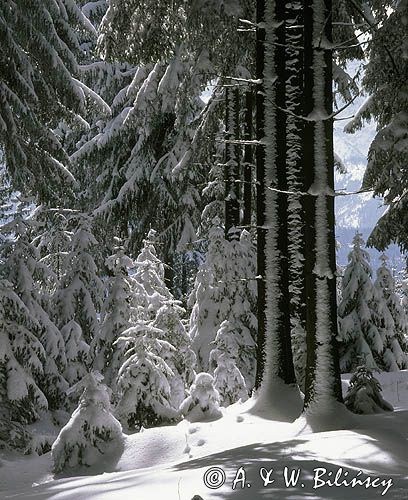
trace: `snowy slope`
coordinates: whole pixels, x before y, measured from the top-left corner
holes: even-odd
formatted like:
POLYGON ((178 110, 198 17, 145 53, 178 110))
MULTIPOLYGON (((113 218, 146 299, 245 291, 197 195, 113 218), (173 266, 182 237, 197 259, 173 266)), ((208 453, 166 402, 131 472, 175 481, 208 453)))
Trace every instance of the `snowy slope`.
MULTIPOLYGON (((379 378, 383 385, 385 398, 396 406, 396 412, 378 415, 366 416, 349 415, 344 422, 350 429, 313 433, 308 422, 301 418, 291 424, 268 420, 250 412, 253 401, 235 405, 224 411, 224 417, 218 421, 192 424, 183 422, 176 426, 150 429, 127 438, 125 450, 112 472, 100 475, 76 477, 54 480, 51 475, 49 455, 35 458, 10 458, 0 466, 0 498, 33 499, 160 500, 189 500, 198 494, 204 499, 257 500, 267 498, 294 500, 303 499, 348 499, 369 500, 384 496, 388 499, 406 499, 408 492, 408 429, 406 425, 408 414, 408 371, 394 373, 380 374, 379 378), (354 487, 345 483, 336 487, 321 484, 334 478, 337 473, 338 482, 356 478, 367 481, 354 487), (301 469, 297 487, 285 487, 285 466, 287 476, 301 469), (221 482, 226 482, 220 488, 212 489, 204 484, 204 476, 209 485, 216 486, 221 482), (366 487, 368 476, 372 484, 366 487)), ((349 377, 344 377, 345 386, 349 377)))

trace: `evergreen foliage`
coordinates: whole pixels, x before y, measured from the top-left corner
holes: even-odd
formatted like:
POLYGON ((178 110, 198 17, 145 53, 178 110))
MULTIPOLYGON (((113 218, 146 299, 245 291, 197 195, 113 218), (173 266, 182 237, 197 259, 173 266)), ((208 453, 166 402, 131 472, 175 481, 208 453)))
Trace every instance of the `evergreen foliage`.
POLYGON ((191 340, 181 319, 185 315, 185 311, 177 301, 169 300, 164 303, 157 312, 156 316, 152 324, 157 328, 164 332, 163 338, 172 345, 175 349, 170 356, 164 359, 173 372, 173 376, 170 380, 170 386, 172 398, 172 404, 176 409, 186 397, 186 388, 191 386, 195 377, 196 356, 191 347, 191 340))
POLYGON ((61 187, 75 186, 75 180, 68 169, 69 159, 53 129, 63 117, 75 124, 81 123, 80 115, 84 108, 86 87, 73 77, 78 75, 76 56, 79 52, 78 32, 85 31, 95 32, 82 14, 74 0, 45 0, 41 2, 33 1, 2 2, 0 8, 0 36, 2 43, 0 62, 2 69, 0 80, 0 99, 2 103, 0 114, 0 137, 1 153, 16 189, 37 194, 43 200, 55 200, 57 192, 61 193, 61 187))
POLYGON ((408 150, 407 141, 408 125, 406 81, 408 76, 408 63, 406 55, 406 20, 408 9, 408 0, 402 0, 398 2, 372 2, 374 13, 372 21, 372 38, 369 48, 369 58, 363 81, 363 86, 369 96, 366 103, 348 127, 348 132, 361 127, 364 120, 376 119, 377 125, 377 132, 368 154, 368 163, 362 188, 375 190, 373 194, 383 196, 388 209, 380 219, 368 242, 383 251, 391 242, 397 243, 403 250, 407 250, 407 202, 404 194, 407 188, 406 161, 408 150))
POLYGON ((98 244, 92 232, 91 221, 87 216, 80 214, 72 237, 70 251, 66 254, 63 264, 62 276, 59 287, 54 296, 54 309, 55 319, 61 329, 73 319, 80 326, 83 339, 89 346, 98 333, 98 313, 101 307, 103 285, 98 275, 98 269, 92 252, 98 244))
POLYGON ((358 365, 350 380, 350 384, 344 401, 347 408, 354 413, 361 414, 365 414, 380 413, 384 411, 393 411, 393 407, 383 399, 381 392, 382 388, 378 380, 373 376, 372 371, 363 365, 358 365))
POLYGON ((164 359, 171 357, 171 352, 175 350, 172 345, 161 339, 163 331, 153 327, 150 323, 139 320, 137 325, 125 330, 116 343, 125 350, 125 360, 119 371, 117 385, 119 393, 119 399, 116 412, 121 422, 130 430, 138 430, 142 427, 149 427, 174 421, 178 415, 177 411, 172 405, 172 398, 170 380, 175 375, 164 359))
POLYGON ((206 372, 202 372, 197 374, 194 381, 189 390, 189 394, 180 406, 180 411, 183 416, 191 422, 199 421, 214 420, 220 418, 222 414, 219 408, 220 396, 214 385, 214 380, 213 376, 206 372))
POLYGON ((246 385, 249 391, 253 389, 255 365, 254 361, 255 345, 256 318, 254 313, 256 292, 255 272, 255 252, 248 232, 244 230, 240 235, 237 231, 231 241, 226 240, 222 229, 216 219, 209 233, 209 244, 205 261, 200 267, 197 274, 195 285, 189 300, 192 310, 190 321, 190 334, 193 344, 193 348, 197 355, 197 364, 199 369, 208 371, 210 352, 214 341, 222 322, 228 319, 234 326, 235 341, 238 347, 237 360, 237 367, 244 377, 246 385))
POLYGON ((236 402, 240 399, 245 402, 248 398, 248 392, 244 378, 241 373, 236 364, 240 349, 234 324, 227 320, 222 322, 218 330, 214 341, 215 347, 210 354, 209 364, 214 376, 214 386, 220 395, 220 404, 225 407, 236 402))
POLYGON ((94 339, 92 346, 93 354, 93 367, 104 374, 105 381, 110 388, 115 388, 116 379, 122 362, 122 358, 123 354, 118 347, 114 348, 114 343, 124 331, 131 327, 134 314, 133 310, 134 306, 136 289, 135 284, 135 280, 129 276, 129 271, 134 265, 133 261, 126 255, 123 246, 117 246, 113 255, 109 256, 106 262, 107 267, 112 275, 106 279, 106 286, 105 299, 102 307, 100 327, 97 335, 94 339))
POLYGON ((134 272, 131 277, 133 285, 132 297, 131 326, 122 332, 114 345, 119 357, 125 360, 119 370, 117 382, 119 391, 117 411, 121 421, 133 430, 175 420, 178 415, 176 410, 185 397, 185 389, 193 382, 195 375, 195 355, 191 348, 191 342, 181 319, 185 312, 175 300, 164 281, 164 265, 157 256, 155 247, 156 231, 150 230, 134 263, 134 272))
MULTIPOLYGON (((1 398, 0 403, 2 427, 5 425, 4 420, 9 421, 8 427, 12 428, 14 422, 21 424, 30 424, 38 419, 42 411, 48 409, 48 402, 46 396, 39 386, 39 380, 44 371, 44 365, 46 354, 44 348, 34 333, 38 326, 26 306, 13 290, 11 283, 3 279, 0 284, 0 317, 1 335, 0 356, 1 398)), ((8 436, 7 441, 13 441, 13 436, 8 436)), ((16 441, 20 440, 17 436, 16 441)))
POLYGON ((375 290, 371 280, 372 272, 369 262, 369 255, 363 247, 364 241, 361 234, 357 233, 353 240, 353 248, 349 254, 349 263, 344 272, 342 283, 342 300, 338 308, 340 330, 339 335, 341 368, 344 373, 354 369, 359 359, 363 358, 368 369, 378 369, 382 362, 382 355, 384 351, 384 339, 381 334, 380 325, 380 319, 374 308, 375 290))
POLYGON ((36 338, 44 352, 42 367, 37 380, 48 401, 49 409, 56 409, 63 405, 65 400, 65 390, 69 387, 64 377, 64 373, 67 363, 64 340, 60 332, 48 314, 49 306, 49 295, 43 292, 50 280, 55 280, 51 271, 40 261, 38 251, 29 238, 33 223, 19 214, 13 220, 3 226, 2 231, 11 237, 8 242, 9 249, 7 258, 4 264, 4 269, 8 279, 12 283, 14 291, 26 308, 32 325, 30 331, 36 338))
POLYGON ((54 472, 58 473, 71 471, 81 467, 87 467, 98 464, 103 454, 105 461, 120 450, 123 440, 122 428, 120 424, 111 413, 110 404, 109 390, 102 382, 103 377, 97 372, 92 372, 87 375, 70 390, 72 391, 83 390, 77 409, 73 413, 69 421, 62 429, 52 447, 51 452, 54 472))
POLYGON ((395 282, 390 270, 387 266, 387 257, 383 254, 381 257, 382 264, 377 271, 377 278, 375 282, 375 286, 378 290, 380 295, 386 306, 384 309, 384 326, 387 330, 386 335, 386 348, 385 361, 390 364, 389 371, 391 371, 391 365, 394 370, 407 368, 407 334, 408 322, 406 314, 402 306, 400 298, 397 296, 395 282))

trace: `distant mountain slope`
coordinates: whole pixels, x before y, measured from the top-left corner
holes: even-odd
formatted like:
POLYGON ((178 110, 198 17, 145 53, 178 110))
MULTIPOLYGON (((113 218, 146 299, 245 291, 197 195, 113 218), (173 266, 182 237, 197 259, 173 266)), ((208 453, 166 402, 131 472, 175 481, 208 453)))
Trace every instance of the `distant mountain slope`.
MULTIPOLYGON (((373 198, 371 193, 356 194, 336 197, 336 236, 340 244, 338 255, 339 264, 344 266, 347 262, 347 257, 354 234, 358 229, 366 240, 377 222, 386 209, 381 198, 373 198)), ((336 154, 343 160, 348 172, 344 174, 336 172, 335 177, 336 189, 350 193, 356 192, 360 189, 367 163, 367 153, 372 140, 375 134, 375 123, 369 123, 363 129, 353 134, 346 134, 343 129, 348 120, 334 122, 334 141, 336 154)), ((390 259, 390 264, 400 269, 405 264, 397 246, 392 245, 386 252, 390 259)), ((378 258, 380 254, 374 249, 369 249, 374 269, 378 266, 378 258)), ((347 116, 352 115, 362 103, 364 99, 360 98, 354 105, 347 109, 347 116)))

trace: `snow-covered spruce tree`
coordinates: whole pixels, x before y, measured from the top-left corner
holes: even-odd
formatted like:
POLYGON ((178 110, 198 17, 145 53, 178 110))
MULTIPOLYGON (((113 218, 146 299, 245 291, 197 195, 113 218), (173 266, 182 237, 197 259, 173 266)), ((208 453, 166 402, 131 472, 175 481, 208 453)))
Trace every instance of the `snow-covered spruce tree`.
MULTIPOLYGON (((147 366, 146 370, 155 368, 157 372, 164 367, 163 378, 168 379, 169 389, 169 395, 165 386, 163 395, 169 398, 169 408, 176 409, 185 397, 185 390, 193 382, 195 375, 195 355, 191 348, 191 341, 181 318, 186 312, 175 299, 167 287, 164 280, 164 265, 157 256, 155 246, 156 234, 155 230, 150 230, 141 250, 134 263, 134 271, 132 275, 132 307, 130 323, 134 326, 123 332, 121 336, 126 336, 128 332, 132 332, 137 336, 142 337, 145 331, 147 336, 144 343, 138 337, 136 350, 139 355, 133 361, 147 366), (149 358, 151 353, 140 353, 143 348, 150 349, 154 346, 153 354, 157 357, 149 358), (141 361, 142 356, 147 356, 147 361, 141 361)), ((136 427, 143 425, 153 425, 162 418, 160 407, 152 403, 152 410, 136 410, 141 414, 131 426, 136 427), (154 415, 155 410, 158 415, 154 415)), ((121 348, 120 357, 124 358, 124 350, 130 352, 126 342, 115 343, 114 353, 121 348)), ((123 395, 123 389, 119 406, 123 405, 124 398, 130 401, 128 395, 123 395)), ((119 372, 122 373, 127 362, 126 360, 119 372)), ((118 377, 121 382, 123 388, 124 378, 118 377)), ((162 391, 161 387, 157 386, 156 391, 162 391)), ((148 402, 140 405, 149 407, 148 402)), ((132 394, 130 387, 126 394, 132 394)), ((160 401, 160 393, 156 397, 160 401)), ((128 386, 132 385, 128 379, 128 386)), ((138 384, 137 379, 132 382, 138 384)), ((146 397, 141 395, 139 399, 146 397)))
POLYGON ((68 185, 75 182, 67 167, 70 161, 52 130, 63 116, 72 122, 82 123, 77 113, 83 112, 86 87, 73 77, 78 75, 76 56, 79 52, 78 31, 93 31, 92 27, 78 8, 74 0, 62 0, 58 2, 50 0, 39 2, 2 2, 0 6, 0 37, 2 41, 2 50, 0 56, 0 64, 3 69, 0 79, 0 98, 2 102, 0 113, 0 143, 8 170, 11 175, 15 188, 25 192, 29 190, 39 195, 42 200, 54 200, 63 187, 66 192, 68 185))
POLYGON ((152 325, 165 333, 162 339, 170 343, 176 350, 169 352, 170 356, 163 356, 164 360, 173 372, 173 376, 170 380, 171 399, 173 407, 178 408, 181 403, 185 398, 186 394, 186 388, 191 386, 195 377, 196 356, 191 347, 191 340, 181 319, 185 314, 186 311, 181 307, 179 302, 174 300, 168 300, 160 307, 152 324, 152 325))
MULTIPOLYGON (((40 341, 36 336, 38 325, 26 306, 14 291, 11 283, 5 279, 0 281, 0 375, 1 385, 0 396, 1 434, 3 439, 13 447, 14 438, 12 434, 4 438, 6 428, 12 430, 13 422, 25 425, 36 421, 42 411, 48 408, 47 399, 40 387, 38 382, 44 371, 44 362, 47 355, 40 341), (9 428, 7 422, 11 422, 9 428)), ((21 438, 27 445, 24 433, 20 436, 15 436, 16 445, 21 438)))
POLYGON ((408 61, 406 57, 406 41, 405 37, 408 6, 407 0, 383 2, 372 1, 368 3, 373 5, 374 17, 371 21, 372 40, 369 46, 368 62, 362 84, 369 97, 361 111, 346 128, 350 132, 361 127, 364 120, 375 119, 377 123, 377 134, 369 149, 367 170, 364 177, 363 189, 374 190, 374 195, 383 196, 388 209, 378 222, 368 241, 372 245, 384 251, 391 242, 396 242, 404 250, 408 248, 407 223, 407 199, 405 195, 407 184, 405 165, 408 152, 407 140, 408 130, 408 99, 406 89, 406 83, 408 76, 408 61))
POLYGON ((94 257, 94 252, 97 246, 97 242, 92 232, 92 227, 90 218, 82 213, 78 218, 71 242, 71 247, 65 258, 63 263, 62 276, 59 287, 54 296, 54 308, 55 320, 61 329, 73 319, 81 329, 83 339, 89 346, 98 333, 98 321, 97 314, 100 310, 103 294, 103 285, 98 275, 98 271, 94 257))
POLYGON ((214 420, 220 418, 222 414, 219 408, 220 396, 214 385, 214 380, 213 376, 206 372, 202 372, 197 374, 194 381, 189 390, 189 396, 184 400, 180 406, 180 411, 183 416, 191 422, 199 421, 214 420))
POLYGON ((175 2, 158 5, 151 0, 140 2, 132 1, 126 3, 114 1, 109 3, 109 8, 102 22, 100 44, 103 55, 110 60, 125 60, 138 69, 131 84, 118 93, 117 106, 113 112, 113 118, 98 135, 78 152, 77 158, 82 162, 85 154, 96 168, 97 185, 95 191, 103 194, 95 204, 99 215, 111 219, 127 219, 132 230, 132 250, 138 249, 150 223, 157 229, 164 244, 159 253, 166 263, 170 262, 184 228, 188 225, 198 226, 202 205, 199 186, 206 183, 208 171, 205 167, 214 150, 213 136, 219 131, 219 116, 224 102, 218 98, 219 88, 215 89, 209 102, 205 105, 200 96, 208 83, 221 75, 235 75, 238 65, 246 65, 253 41, 250 34, 238 33, 236 29, 240 17, 249 18, 252 10, 245 2, 236 2, 230 5, 175 2), (154 36, 154 29, 145 32, 145 22, 151 27, 154 18, 166 23, 166 30, 161 32, 160 41, 154 36), (146 200, 150 200, 148 214, 146 200), (131 18, 140 21, 128 23, 131 18))
MULTIPOLYGON (((65 256, 71 247, 72 233, 70 230, 70 221, 71 217, 74 212, 72 209, 56 209, 50 208, 45 205, 40 205, 34 210, 33 217, 38 225, 36 231, 35 244, 38 250, 42 263, 52 270, 56 277, 58 284, 61 279, 63 272, 63 265, 65 256)), ((55 282, 53 287, 48 290, 51 296, 55 291, 55 282)))
MULTIPOLYGON (((179 86, 179 60, 175 60, 168 65, 159 63, 140 67, 132 74, 133 80, 122 88, 113 102, 113 117, 87 141, 83 141, 79 150, 73 154, 79 166, 84 162, 89 165, 96 182, 89 187, 89 200, 101 224, 107 227, 108 235, 112 234, 110 226, 115 228, 116 234, 126 238, 125 230, 131 229, 130 249, 134 252, 140 247, 150 225, 158 229, 165 244, 161 249, 161 256, 166 258, 174 252, 186 224, 196 226, 201 209, 199 191, 193 184, 201 182, 202 173, 196 168, 197 172, 186 173, 176 181, 173 177, 172 171, 180 162, 193 138, 192 126, 204 105, 196 96, 190 106, 182 107, 177 117, 181 120, 182 110, 189 115, 179 127, 176 123, 176 112, 170 91, 176 93, 179 86), (168 136, 180 134, 180 144, 173 144, 176 139, 168 136), (104 224, 109 218, 109 225, 104 224)), ((104 124, 98 121, 98 127, 104 124)))
POLYGON ((55 278, 49 268, 40 261, 37 248, 32 244, 30 236, 34 222, 23 218, 21 214, 17 214, 16 218, 2 227, 2 232, 12 235, 13 239, 9 240, 9 252, 4 267, 7 278, 12 284, 15 292, 25 306, 34 326, 31 331, 37 338, 45 353, 41 371, 38 375, 36 380, 47 398, 49 409, 57 409, 65 402, 65 390, 69 387, 64 377, 64 372, 67 365, 64 340, 59 330, 48 314, 49 306, 49 297, 47 288, 49 281, 53 282, 55 278))
POLYGON ((342 300, 338 307, 339 323, 340 361, 342 372, 351 372, 363 358, 367 369, 378 369, 382 366, 384 347, 384 340, 381 334, 379 319, 373 307, 373 300, 376 293, 371 279, 372 271, 369 262, 369 253, 363 248, 364 242, 360 233, 356 233, 353 242, 353 247, 348 257, 349 262, 344 272, 342 283, 342 300))
POLYGON ((115 253, 107 258, 106 264, 112 276, 107 277, 105 299, 102 308, 99 331, 92 344, 93 358, 93 366, 102 373, 108 386, 114 390, 118 373, 123 360, 123 352, 114 343, 126 329, 132 326, 132 321, 135 317, 134 307, 135 295, 138 289, 133 278, 128 273, 134 264, 131 258, 126 254, 122 245, 115 248, 115 253))
MULTIPOLYGON (((401 271, 401 277, 400 281, 399 294, 403 310, 406 316, 408 316, 408 278, 406 269, 405 269, 401 271)), ((408 342, 408 339, 405 340, 408 342)))
POLYGON ((136 317, 143 320, 154 320, 158 311, 165 301, 172 300, 173 296, 164 281, 165 269, 163 262, 158 258, 155 246, 157 243, 157 232, 151 228, 143 242, 143 246, 134 263, 134 271, 133 278, 138 286, 138 290, 136 296, 136 317))
POLYGON ((163 331, 152 326, 150 321, 139 320, 136 325, 124 331, 116 342, 124 352, 125 360, 119 371, 117 383, 118 391, 118 403, 116 409, 116 413, 123 426, 132 431, 138 431, 142 427, 150 427, 174 421, 178 416, 177 410, 172 406, 171 379, 174 375, 171 369, 164 359, 171 359, 171 352, 175 350, 174 346, 161 339, 165 336, 163 331))
POLYGON ((73 385, 84 377, 88 371, 87 368, 89 364, 88 359, 90 346, 83 340, 82 330, 79 324, 73 319, 72 319, 61 328, 61 334, 64 340, 65 346, 65 354, 67 363, 66 368, 64 371, 64 376, 69 385, 73 385))
POLYGON ((361 414, 365 414, 380 413, 384 411, 393 411, 393 407, 388 402, 384 400, 381 394, 382 389, 378 380, 373 376, 372 371, 363 365, 356 366, 356 368, 350 380, 350 384, 347 392, 345 396, 344 402, 347 408, 354 413, 361 414))
POLYGON ((248 232, 243 230, 240 235, 236 231, 234 237, 229 241, 225 239, 223 228, 219 226, 219 220, 215 219, 208 235, 209 244, 204 263, 200 266, 196 279, 195 285, 189 300, 192 310, 190 321, 190 334, 193 344, 193 348, 197 355, 197 365, 199 370, 208 370, 210 352, 218 330, 225 319, 234 324, 235 343, 239 346, 236 362, 238 368, 244 377, 249 392, 254 387, 255 363, 255 346, 256 318, 254 313, 256 296, 255 265, 255 251, 248 232))
MULTIPOLYGON (((101 197, 107 191, 114 190, 117 183, 117 171, 110 165, 103 169, 84 158, 77 162, 77 153, 83 146, 96 137, 117 114, 118 106, 122 112, 127 87, 132 80, 137 69, 124 62, 118 61, 109 62, 101 60, 96 47, 98 38, 87 32, 80 32, 79 39, 81 54, 78 58, 80 79, 93 91, 93 99, 86 99, 86 107, 83 117, 86 124, 85 128, 79 129, 66 120, 61 121, 56 131, 72 161, 71 170, 81 188, 81 199, 74 200, 74 205, 84 211, 92 211, 101 201, 101 197)), ((100 216, 94 225, 94 233, 106 256, 113 253, 112 242, 114 236, 128 238, 128 223, 126 214, 122 213, 115 221, 111 216, 109 222, 100 216)), ((106 0, 91 2, 80 0, 78 2, 83 14, 94 27, 97 32, 101 21, 109 5, 106 0)), ((98 146, 103 146, 103 141, 99 141, 98 146)), ((116 129, 114 124, 112 130, 116 129)))
POLYGON ((109 460, 119 455, 123 442, 122 426, 111 413, 109 390, 102 382, 103 376, 97 372, 90 372, 70 390, 82 391, 78 407, 73 413, 69 421, 62 429, 52 447, 51 453, 53 462, 54 473, 70 472, 81 467, 97 466, 101 463, 104 468, 108 466, 109 460))
POLYGON ((407 368, 407 347, 408 319, 402 306, 400 299, 397 295, 395 289, 395 281, 390 270, 387 266, 387 256, 381 255, 381 265, 377 270, 377 278, 374 284, 378 295, 379 301, 383 306, 379 306, 380 312, 382 312, 382 325, 385 332, 385 346, 384 361, 388 372, 398 369, 403 369, 407 368))
POLYGON ((210 352, 209 367, 214 376, 214 386, 220 394, 220 404, 225 407, 236 402, 240 399, 245 402, 248 398, 248 392, 244 378, 236 365, 240 346, 237 342, 237 337, 234 324, 225 319, 221 324, 217 332, 216 337, 213 343, 216 347, 210 352))

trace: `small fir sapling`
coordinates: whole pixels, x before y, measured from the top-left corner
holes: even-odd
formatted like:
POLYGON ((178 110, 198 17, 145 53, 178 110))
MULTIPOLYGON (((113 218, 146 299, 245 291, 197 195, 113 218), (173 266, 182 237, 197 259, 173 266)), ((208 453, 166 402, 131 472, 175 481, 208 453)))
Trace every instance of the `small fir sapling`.
POLYGON ((53 462, 53 469, 55 473, 67 472, 71 469, 96 465, 102 460, 108 459, 120 449, 123 443, 123 435, 121 425, 111 413, 109 389, 102 383, 103 377, 99 372, 93 372, 86 375, 83 379, 70 389, 70 391, 83 390, 78 407, 73 413, 69 421, 60 432, 52 447, 51 454, 53 462))
POLYGON ((348 257, 349 262, 344 272, 342 280, 342 300, 338 306, 340 353, 340 365, 343 372, 351 371, 356 367, 357 359, 362 355, 366 361, 367 368, 378 369, 383 361, 384 341, 381 333, 379 317, 374 308, 374 300, 376 293, 371 278, 372 272, 369 262, 368 252, 363 248, 364 242, 361 233, 357 233, 353 240, 353 247, 348 257))
POLYGON ((191 348, 191 340, 181 319, 185 315, 185 311, 180 305, 180 301, 168 300, 159 309, 153 322, 153 326, 163 331, 164 335, 163 339, 170 343, 176 350, 169 351, 170 357, 164 359, 174 373, 170 380, 172 404, 177 409, 186 396, 186 388, 190 386, 193 382, 196 374, 195 372, 196 358, 195 354, 191 348))
POLYGON ((67 362, 66 368, 64 372, 64 376, 68 383, 72 386, 80 380, 86 375, 87 371, 89 348, 88 344, 83 340, 81 327, 73 320, 72 320, 62 327, 61 332, 65 342, 65 350, 67 362))
POLYGON ((237 342, 236 330, 229 321, 224 321, 221 325, 218 331, 214 342, 215 347, 210 354, 210 369, 212 369, 214 374, 214 385, 220 396, 221 405, 225 407, 236 402, 240 399, 245 402, 248 398, 248 391, 243 376, 237 366, 237 358, 239 354, 239 345, 237 342))
POLYGON ((119 371, 117 383, 118 391, 118 401, 116 412, 122 424, 130 430, 139 430, 143 427, 150 427, 172 422, 178 418, 178 412, 172 405, 172 399, 170 382, 174 374, 165 360, 171 358, 171 354, 175 349, 171 344, 161 339, 165 335, 163 331, 152 326, 150 322, 139 320, 136 326, 127 329, 116 342, 119 347, 123 347, 125 360, 119 371))
POLYGON ((83 338, 89 346, 97 335, 99 326, 98 321, 98 314, 100 310, 103 293, 103 286, 98 274, 98 270, 94 256, 98 243, 92 232, 92 221, 90 217, 80 213, 75 231, 72 237, 71 248, 65 257, 62 266, 62 276, 60 285, 54 296, 54 314, 59 327, 61 328, 73 319, 81 328, 83 338))
POLYGON ((393 411, 393 407, 383 399, 381 393, 382 389, 380 383, 373 375, 372 371, 363 365, 357 367, 350 380, 350 385, 345 397, 344 402, 347 408, 354 413, 361 414, 365 414, 380 413, 384 411, 393 411))
POLYGON ((214 386, 214 379, 212 375, 206 372, 202 372, 197 374, 193 384, 190 388, 188 397, 184 400, 180 406, 180 412, 189 422, 214 420, 219 418, 223 415, 220 410, 220 394, 214 386))
POLYGON ((387 265, 388 258, 385 254, 380 257, 381 265, 377 270, 377 278, 374 285, 381 299, 383 314, 383 326, 385 330, 386 346, 385 364, 389 372, 407 368, 408 364, 407 355, 407 343, 406 338, 408 331, 408 319, 403 307, 402 302, 396 291, 396 282, 390 270, 387 265))
POLYGON ((107 258, 106 263, 108 268, 113 275, 107 279, 105 298, 102 308, 100 329, 97 336, 94 340, 92 347, 94 358, 94 367, 104 374, 105 380, 108 386, 115 392, 115 387, 117 375, 123 360, 123 351, 113 344, 125 330, 132 326, 132 318, 135 314, 134 310, 135 306, 135 296, 137 293, 138 287, 134 279, 129 275, 129 271, 133 266, 133 262, 131 258, 126 255, 123 247, 119 245, 115 249, 115 253, 107 258))
POLYGON ((139 318, 145 320, 153 320, 157 312, 166 300, 172 300, 173 298, 171 293, 164 282, 164 264, 157 256, 154 244, 156 239, 157 232, 151 229, 143 243, 143 247, 135 261, 135 272, 133 277, 140 289, 137 293, 138 313, 139 318))
POLYGON ((215 219, 209 233, 209 245, 205 261, 199 268, 194 287, 189 299, 189 304, 192 308, 190 320, 190 332, 193 348, 197 355, 197 364, 199 369, 203 371, 209 371, 209 359, 213 341, 222 322, 227 319, 234 320, 236 340, 240 345, 239 354, 236 363, 244 378, 248 389, 251 390, 254 384, 255 362, 255 343, 254 339, 257 323, 255 313, 256 282, 255 280, 256 272, 254 248, 248 232, 244 231, 239 234, 236 230, 231 241, 225 239, 224 230, 219 225, 219 220, 215 219))

